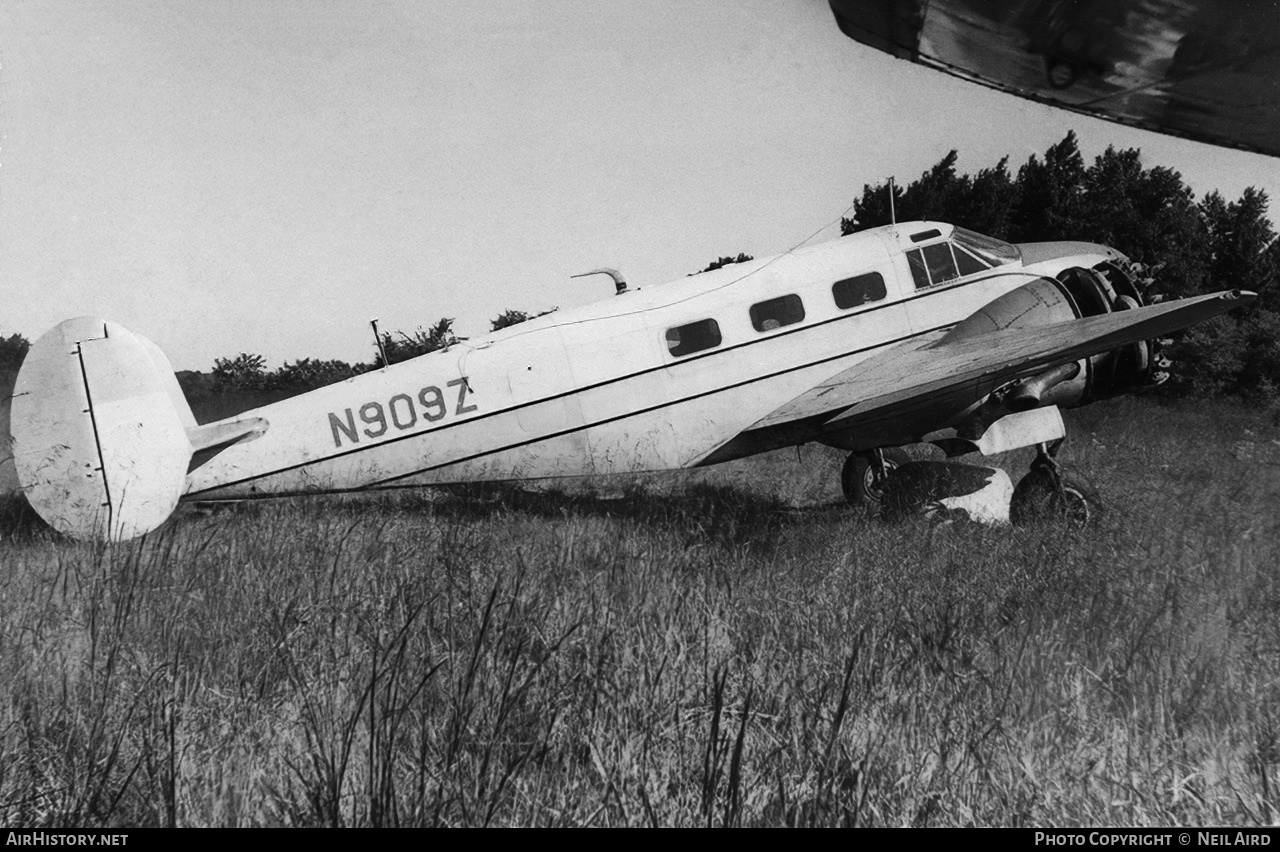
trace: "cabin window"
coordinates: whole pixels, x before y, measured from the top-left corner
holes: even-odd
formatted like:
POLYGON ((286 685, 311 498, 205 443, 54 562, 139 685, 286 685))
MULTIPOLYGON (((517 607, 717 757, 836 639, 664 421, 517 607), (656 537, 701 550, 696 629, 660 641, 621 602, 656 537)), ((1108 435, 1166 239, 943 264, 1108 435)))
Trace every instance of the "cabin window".
POLYGON ((673 356, 680 357, 716 347, 722 340, 718 324, 714 319, 706 319, 668 329, 665 336, 668 349, 673 356))
POLYGON ((833 298, 837 307, 841 309, 848 309, 884 299, 887 293, 884 280, 880 273, 872 272, 837 281, 832 287, 833 298))
POLYGON ((758 303, 750 307, 749 312, 753 327, 760 332, 769 331, 802 321, 806 315, 799 295, 791 294, 758 303))

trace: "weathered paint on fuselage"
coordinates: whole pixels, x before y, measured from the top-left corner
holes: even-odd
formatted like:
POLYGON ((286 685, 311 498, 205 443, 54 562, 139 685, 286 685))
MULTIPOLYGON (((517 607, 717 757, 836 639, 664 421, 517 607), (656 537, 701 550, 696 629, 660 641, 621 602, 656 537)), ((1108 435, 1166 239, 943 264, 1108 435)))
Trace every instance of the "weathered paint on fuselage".
POLYGON ((230 447, 188 475, 186 498, 206 499, 457 482, 624 473, 694 466, 731 438, 800 393, 892 343, 941 333, 995 298, 1034 279, 1072 265, 1089 266, 1116 255, 1104 249, 1046 259, 1034 265, 1006 264, 929 289, 916 290, 906 259, 912 235, 933 227, 950 236, 949 224, 911 223, 864 232, 774 257, 735 265, 563 311, 241 415, 264 418, 271 424, 260 438, 230 447), (718 346, 680 358, 667 351, 666 330, 707 318, 716 319, 722 339, 718 346), (867 272, 880 272, 888 292, 884 299, 842 311, 834 302, 832 284, 867 272), (774 330, 756 331, 748 313, 752 305, 787 294, 801 297, 804 320, 774 330))

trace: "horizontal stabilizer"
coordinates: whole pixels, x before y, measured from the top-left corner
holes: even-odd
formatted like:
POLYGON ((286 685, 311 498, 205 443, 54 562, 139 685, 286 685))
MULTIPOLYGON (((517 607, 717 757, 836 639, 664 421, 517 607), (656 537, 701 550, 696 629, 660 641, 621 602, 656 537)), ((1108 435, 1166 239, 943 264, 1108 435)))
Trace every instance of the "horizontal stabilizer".
POLYGON ((256 417, 201 426, 190 426, 185 430, 193 452, 200 452, 205 450, 221 448, 246 439, 251 440, 261 435, 267 430, 268 422, 263 418, 256 417))

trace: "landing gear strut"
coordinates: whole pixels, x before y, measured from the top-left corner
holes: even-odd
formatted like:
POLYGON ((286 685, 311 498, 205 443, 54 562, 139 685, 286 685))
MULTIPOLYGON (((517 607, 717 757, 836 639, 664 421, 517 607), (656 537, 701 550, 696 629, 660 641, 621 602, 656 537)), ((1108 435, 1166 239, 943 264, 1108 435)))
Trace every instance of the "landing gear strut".
POLYGON ((1061 519, 1075 526, 1084 527, 1094 520, 1098 506, 1098 498, 1092 488, 1078 478, 1065 473, 1055 457, 1065 439, 1059 439, 1051 443, 1037 444, 1037 453, 1030 470, 1019 482, 1014 490, 1010 507, 1010 519, 1015 524, 1061 519))
POLYGON ((879 507, 883 497, 885 484, 891 472, 909 461, 907 455, 900 448, 888 448, 850 454, 841 471, 841 485, 846 501, 851 504, 871 508, 879 507))

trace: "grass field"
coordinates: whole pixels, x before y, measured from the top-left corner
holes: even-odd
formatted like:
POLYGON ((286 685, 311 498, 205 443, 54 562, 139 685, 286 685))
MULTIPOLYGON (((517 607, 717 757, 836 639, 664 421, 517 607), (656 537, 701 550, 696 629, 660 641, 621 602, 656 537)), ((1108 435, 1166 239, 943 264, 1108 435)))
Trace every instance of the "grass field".
MULTIPOLYGON (((838 505, 839 453, 815 446, 694 473, 526 490, 504 487, 265 502, 208 510, 189 508, 147 540, 118 546, 68 543, 9 510, 0 532, 0 822, 11 825, 1005 825, 1275 823, 1280 804, 1280 428, 1259 413, 1229 406, 1171 408, 1129 399, 1068 413, 1072 437, 1062 457, 1104 494, 1107 513, 1086 533, 1056 525, 1010 530, 922 520, 886 525, 838 505)), ((1016 479, 1031 457, 1027 450, 1005 461, 1016 479)))

